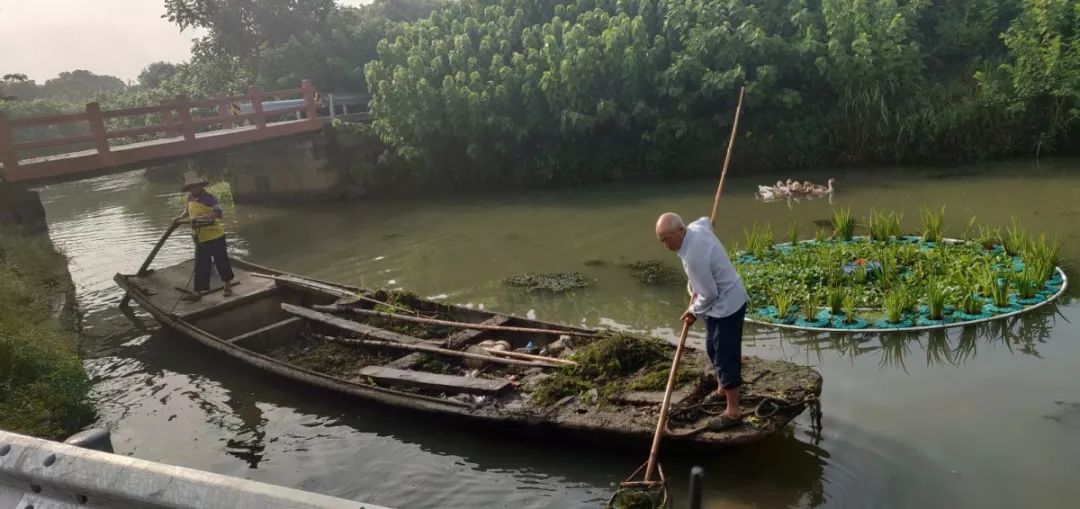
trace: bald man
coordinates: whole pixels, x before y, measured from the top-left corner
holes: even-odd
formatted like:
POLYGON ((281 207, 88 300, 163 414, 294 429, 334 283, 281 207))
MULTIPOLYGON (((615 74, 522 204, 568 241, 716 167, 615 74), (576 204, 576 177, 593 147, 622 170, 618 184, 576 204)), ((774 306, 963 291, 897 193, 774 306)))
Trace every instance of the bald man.
POLYGON ((658 218, 655 230, 657 238, 669 250, 677 253, 689 280, 693 299, 681 319, 690 326, 698 319, 704 318, 706 327, 706 353, 716 372, 719 387, 717 392, 726 398, 727 406, 718 422, 714 423, 712 429, 725 429, 736 425, 743 419, 739 403, 739 388, 741 384, 741 350, 743 323, 748 297, 741 278, 734 268, 725 249, 714 234, 708 218, 703 217, 686 226, 681 217, 669 211, 658 218))

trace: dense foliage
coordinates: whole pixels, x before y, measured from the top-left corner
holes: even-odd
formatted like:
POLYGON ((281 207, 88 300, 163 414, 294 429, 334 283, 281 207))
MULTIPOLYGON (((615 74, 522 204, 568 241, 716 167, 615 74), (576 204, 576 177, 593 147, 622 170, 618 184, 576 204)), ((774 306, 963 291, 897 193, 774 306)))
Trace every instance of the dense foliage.
POLYGON ((400 36, 379 43, 379 60, 366 66, 377 133, 402 157, 430 164, 427 171, 466 181, 579 182, 628 175, 672 175, 715 161, 730 126, 738 87, 747 86, 747 113, 738 155, 756 166, 808 166, 828 163, 960 160, 1065 149, 1076 121, 1080 12, 1070 0, 942 0, 934 2, 895 0, 774 0, 746 1, 658 0, 463 0, 406 27, 400 36))

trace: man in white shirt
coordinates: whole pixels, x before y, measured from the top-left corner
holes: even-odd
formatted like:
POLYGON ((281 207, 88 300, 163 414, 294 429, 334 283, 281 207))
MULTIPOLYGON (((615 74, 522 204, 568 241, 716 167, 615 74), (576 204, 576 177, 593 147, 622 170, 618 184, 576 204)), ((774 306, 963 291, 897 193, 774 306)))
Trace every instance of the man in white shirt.
POLYGON ((699 318, 704 318, 706 326, 706 353, 716 371, 720 392, 726 398, 727 406, 718 424, 720 429, 736 425, 742 418, 739 402, 739 388, 741 384, 741 354, 742 330, 748 299, 748 295, 724 248, 714 234, 708 218, 703 217, 686 226, 680 216, 670 211, 661 215, 657 221, 655 230, 658 240, 679 256, 690 283, 693 298, 690 306, 681 318, 690 326, 699 318))

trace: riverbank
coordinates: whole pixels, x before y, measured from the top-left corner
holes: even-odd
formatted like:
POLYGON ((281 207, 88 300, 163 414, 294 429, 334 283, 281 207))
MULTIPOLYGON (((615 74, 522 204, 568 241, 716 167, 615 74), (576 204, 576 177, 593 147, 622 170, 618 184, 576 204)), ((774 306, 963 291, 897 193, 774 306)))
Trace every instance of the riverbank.
POLYGON ((51 439, 63 439, 95 420, 95 413, 88 397, 91 385, 77 352, 78 343, 74 313, 74 287, 67 269, 67 259, 55 250, 46 235, 25 235, 15 229, 0 230, 0 429, 51 439))

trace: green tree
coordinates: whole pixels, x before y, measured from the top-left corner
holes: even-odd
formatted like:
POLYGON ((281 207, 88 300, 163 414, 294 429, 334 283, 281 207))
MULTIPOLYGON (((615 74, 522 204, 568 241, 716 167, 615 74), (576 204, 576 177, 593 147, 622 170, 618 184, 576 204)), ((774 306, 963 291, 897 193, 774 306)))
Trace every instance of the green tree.
POLYGON ((99 94, 124 90, 126 87, 123 81, 113 76, 96 74, 86 70, 75 70, 60 73, 57 77, 47 80, 40 87, 40 96, 49 98, 76 101, 86 101, 99 94))
POLYGON ((173 77, 177 72, 177 66, 171 63, 162 61, 158 61, 147 65, 140 73, 137 79, 139 85, 145 88, 157 88, 162 85, 165 81, 173 77))

